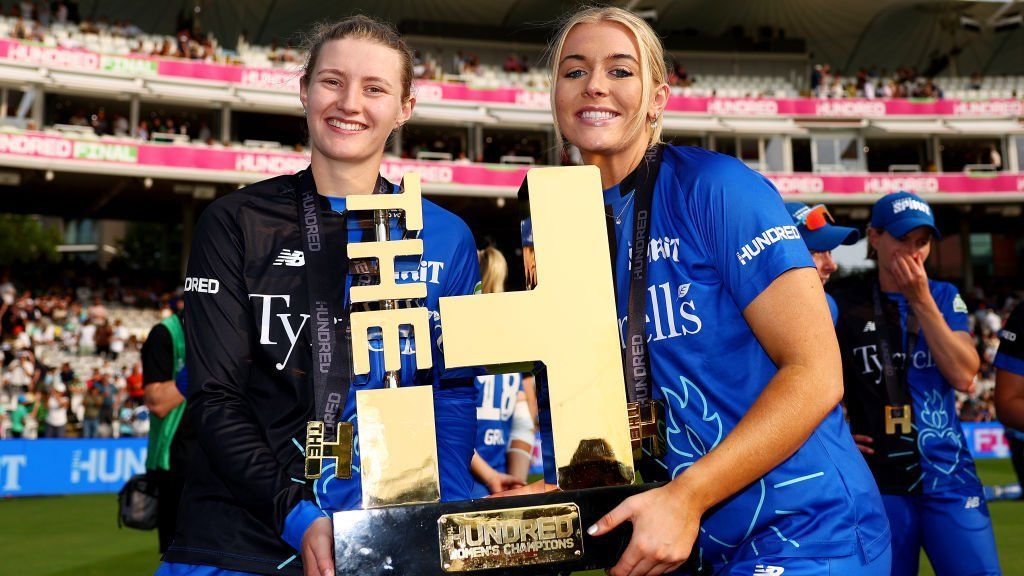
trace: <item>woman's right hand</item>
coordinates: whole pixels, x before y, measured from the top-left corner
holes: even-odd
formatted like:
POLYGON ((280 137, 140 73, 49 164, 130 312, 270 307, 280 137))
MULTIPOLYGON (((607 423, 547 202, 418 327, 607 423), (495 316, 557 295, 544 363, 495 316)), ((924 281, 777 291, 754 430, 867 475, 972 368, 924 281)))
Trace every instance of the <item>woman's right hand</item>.
POLYGON ((323 517, 312 522, 306 530, 303 536, 301 547, 302 560, 304 569, 304 576, 334 576, 335 570, 333 558, 333 530, 331 518, 323 517))
POLYGON ((853 438, 859 450, 866 455, 872 455, 875 453, 874 449, 870 446, 873 442, 873 438, 869 436, 860 434, 852 434, 853 438))

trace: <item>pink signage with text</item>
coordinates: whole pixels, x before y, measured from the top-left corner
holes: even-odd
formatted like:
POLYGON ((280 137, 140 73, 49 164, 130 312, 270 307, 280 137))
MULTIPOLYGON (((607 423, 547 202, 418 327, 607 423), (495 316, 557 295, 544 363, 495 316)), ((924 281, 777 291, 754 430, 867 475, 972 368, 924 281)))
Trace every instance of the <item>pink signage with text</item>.
MULTIPOLYGON (((54 160, 53 169, 61 169, 63 163, 100 162, 114 166, 127 164, 179 169, 184 173, 190 170, 226 171, 269 176, 295 172, 308 166, 309 158, 304 153, 148 143, 112 138, 82 140, 34 132, 0 132, 0 158, 9 160, 8 165, 17 165, 17 158, 40 158, 54 160)), ((783 195, 886 193, 907 190, 923 194, 954 193, 1024 193, 1024 173, 1003 173, 971 175, 961 173, 889 174, 884 173, 834 174, 795 173, 791 174, 767 174, 783 195)), ((385 158, 381 171, 387 179, 398 182, 404 173, 412 171, 420 173, 424 183, 485 188, 494 188, 496 192, 518 187, 525 177, 528 166, 423 161, 385 158)))
MULTIPOLYGON (((907 116, 919 117, 1004 118, 1024 117, 1024 100, 1002 99, 970 100, 894 99, 729 98, 671 96, 667 107, 669 111, 699 115, 731 117, 765 117, 870 118, 907 116)), ((296 68, 256 68, 211 62, 161 58, 139 55, 103 55, 79 49, 46 46, 0 38, 0 59, 50 68, 84 71, 102 71, 136 76, 194 79, 234 84, 246 87, 297 93, 301 71, 296 68)), ((548 90, 505 87, 488 89, 462 84, 422 80, 416 82, 416 94, 420 102, 478 103, 543 110, 551 107, 548 90)))

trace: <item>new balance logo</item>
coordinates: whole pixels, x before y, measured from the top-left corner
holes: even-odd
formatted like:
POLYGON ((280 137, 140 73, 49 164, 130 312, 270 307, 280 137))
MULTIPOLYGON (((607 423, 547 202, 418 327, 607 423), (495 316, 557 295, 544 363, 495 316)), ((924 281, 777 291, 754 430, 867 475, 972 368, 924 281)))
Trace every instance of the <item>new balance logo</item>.
POLYGON ((282 249, 281 253, 278 256, 273 263, 274 266, 281 266, 300 267, 305 264, 303 251, 296 250, 282 249))
POLYGON ((753 576, 781 576, 784 572, 784 568, 777 566, 770 566, 756 565, 754 571, 753 576))
POLYGON ((975 509, 980 507, 980 497, 977 496, 967 497, 964 509, 975 509))
POLYGON ((876 326, 874 322, 872 321, 868 321, 865 325, 863 331, 865 333, 871 332, 875 332, 876 330, 876 326))

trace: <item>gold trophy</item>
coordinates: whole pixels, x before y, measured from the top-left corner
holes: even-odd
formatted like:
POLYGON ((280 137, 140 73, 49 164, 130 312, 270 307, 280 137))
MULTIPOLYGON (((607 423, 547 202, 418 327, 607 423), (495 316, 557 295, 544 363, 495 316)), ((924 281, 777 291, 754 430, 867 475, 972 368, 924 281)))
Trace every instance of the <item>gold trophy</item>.
MULTIPOLYGON (((539 284, 531 291, 441 298, 440 306, 445 366, 454 367, 542 362, 548 373, 553 450, 559 490, 540 494, 437 504, 437 467, 432 398, 430 387, 389 388, 357 392, 364 509, 334 514, 336 573, 340 574, 537 574, 613 566, 628 537, 628 528, 620 528, 596 541, 583 530, 628 497, 653 485, 636 486, 630 419, 638 426, 637 437, 650 435, 654 413, 628 415, 599 173, 595 167, 535 168, 527 176, 539 284), (565 227, 565 214, 573 214, 572 228, 565 227)), ((398 326, 411 324, 416 337, 428 334, 426 309, 388 309, 387 300, 422 297, 426 287, 394 284, 394 255, 422 253, 420 241, 388 241, 385 217, 376 242, 349 246, 350 258, 379 257, 380 285, 352 290, 353 302, 385 302, 379 311, 352 313, 352 329, 355 372, 368 372, 366 329, 375 325, 383 330, 386 370, 399 368, 398 326)), ((402 194, 349 198, 349 209, 405 210, 406 227, 421 226, 418 177, 406 174, 402 194)), ((417 346, 417 368, 430 366, 429 346, 417 346)))

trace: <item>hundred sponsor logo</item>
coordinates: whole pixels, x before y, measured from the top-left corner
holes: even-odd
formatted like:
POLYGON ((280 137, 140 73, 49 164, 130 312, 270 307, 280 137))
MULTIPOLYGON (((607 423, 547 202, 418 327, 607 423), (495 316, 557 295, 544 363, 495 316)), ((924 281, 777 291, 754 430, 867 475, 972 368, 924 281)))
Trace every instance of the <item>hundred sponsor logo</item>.
POLYGON ((818 177, 803 177, 773 176, 771 179, 780 193, 784 194, 797 193, 820 193, 824 192, 825 188, 823 179, 818 177))
POLYGON ((575 517, 572 513, 563 515, 532 518, 490 518, 459 525, 449 536, 451 540, 450 559, 455 560, 493 556, 531 554, 540 552, 572 549, 576 546, 574 522, 575 517))
POLYGON ((256 69, 246 69, 241 72, 240 84, 247 86, 253 86, 269 88, 279 90, 297 90, 299 87, 299 79, 301 75, 301 70, 278 70, 256 69))
POLYGON ((297 172, 307 167, 310 161, 307 157, 299 155, 239 154, 235 159, 235 170, 243 172, 252 172, 274 174, 284 174, 297 172))
POLYGON ((450 183, 454 181, 454 176, 452 168, 446 165, 440 165, 397 162, 389 162, 385 161, 381 166, 381 173, 384 178, 392 182, 401 180, 404 175, 409 172, 414 172, 419 173, 423 182, 436 183, 450 183))
POLYGON ((73 146, 70 140, 29 135, 9 134, 0 134, 0 153, 57 158, 71 158, 73 146))
POLYGON ((984 117, 1015 117, 1024 115, 1024 103, 1017 100, 995 100, 993 101, 962 101, 957 103, 954 109, 954 115, 959 116, 984 117))
POLYGON ((887 112, 886 107, 884 102, 873 101, 843 100, 830 100, 815 104, 815 115, 825 117, 853 117, 876 116, 885 116, 887 112))
POLYGON ((711 114, 743 116, 769 116, 778 114, 778 104, 775 100, 759 99, 722 99, 709 101, 707 112, 711 114))
POLYGON ((515 105, 524 106, 532 108, 550 108, 550 97, 548 93, 540 91, 520 90, 515 95, 515 105))
POLYGON ((767 229, 760 235, 754 238, 742 247, 740 251, 735 253, 741 265, 745 265, 767 248, 776 243, 785 240, 798 240, 801 238, 797 228, 791 225, 779 226, 767 229))
POLYGON ((907 178, 874 177, 866 179, 864 188, 867 193, 892 193, 900 191, 908 191, 918 193, 930 193, 939 191, 939 180, 933 177, 913 178, 907 178))
POLYGON ((193 292, 215 294, 219 293, 220 284, 218 280, 209 278, 204 278, 186 277, 185 279, 184 292, 193 292))
POLYGON ((441 86, 433 84, 416 85, 416 97, 418 102, 431 101, 440 101, 444 99, 443 90, 441 86))
POLYGON ((23 64, 29 64, 66 69, 71 68, 79 70, 98 70, 100 65, 100 56, 95 53, 17 44, 9 44, 5 57, 23 64))

